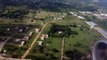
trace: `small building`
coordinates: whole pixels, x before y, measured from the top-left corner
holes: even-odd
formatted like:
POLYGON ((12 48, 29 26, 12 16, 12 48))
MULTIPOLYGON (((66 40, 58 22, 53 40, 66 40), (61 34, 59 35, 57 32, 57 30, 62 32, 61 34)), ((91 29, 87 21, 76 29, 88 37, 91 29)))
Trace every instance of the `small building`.
POLYGON ((77 14, 73 14, 73 16, 79 16, 77 14))
POLYGON ((3 50, 4 53, 8 52, 6 51, 8 50, 3 50))
POLYGON ((34 32, 29 32, 28 36, 31 36, 33 33, 34 32))
POLYGON ((41 29, 37 28, 35 29, 36 33, 39 33, 41 31, 39 30, 41 29))
POLYGON ((49 38, 49 35, 47 34, 46 33, 45 38, 49 38))
POLYGON ((29 29, 29 27, 26 27, 26 29, 29 29))
POLYGON ((43 41, 38 41, 38 45, 42 45, 43 41))
POLYGON ((20 47, 21 46, 23 46, 25 42, 26 41, 21 41, 20 47))
POLYGON ((49 37, 49 35, 47 34, 42 34, 41 39, 42 40, 48 39, 49 37))
POLYGON ((61 34, 62 32, 63 31, 59 31, 58 34, 61 34))
POLYGON ((42 36, 41 35, 41 40, 45 40, 46 39, 42 36))
POLYGON ((10 31, 10 28, 7 28, 7 31, 10 31))
POLYGON ((15 42, 17 42, 21 41, 21 39, 15 39, 15 42))
POLYGON ((80 11, 78 12, 84 15, 88 14, 92 14, 92 12, 88 11, 80 11))
POLYGON ((29 36, 24 36, 22 39, 22 40, 27 41, 29 38, 29 36))
POLYGON ((80 19, 86 19, 82 16, 76 16, 80 19))
POLYGON ((69 12, 70 14, 74 16, 78 16, 77 13, 73 12, 69 12))
POLYGON ((97 26, 97 24, 93 22, 89 21, 85 21, 85 23, 89 25, 91 29, 97 26))
POLYGON ((19 32, 23 32, 23 29, 19 29, 19 32))

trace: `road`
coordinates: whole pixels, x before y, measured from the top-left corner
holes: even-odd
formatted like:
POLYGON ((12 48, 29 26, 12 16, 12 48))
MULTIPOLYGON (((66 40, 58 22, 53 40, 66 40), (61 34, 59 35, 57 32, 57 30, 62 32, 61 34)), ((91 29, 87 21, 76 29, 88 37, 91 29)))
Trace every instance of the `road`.
POLYGON ((15 34, 17 34, 17 32, 11 36, 7 38, 4 42, 0 43, 0 53, 2 49, 7 41, 11 39, 15 34))
POLYGON ((26 57, 33 47, 35 43, 38 39, 44 29, 48 24, 47 22, 42 28, 41 30, 36 37, 30 46, 22 56, 21 58, 24 59, 26 57))
POLYGON ((64 55, 64 42, 65 42, 63 37, 62 43, 61 52, 61 56, 60 60, 64 60, 64 57, 63 59, 64 55))
POLYGON ((21 59, 24 59, 29 53, 33 47, 35 43, 38 39, 41 34, 46 26, 49 24, 54 22, 60 20, 59 18, 61 18, 61 19, 65 17, 67 15, 64 15, 60 17, 53 21, 47 23, 43 26, 41 30, 35 38, 33 42, 32 42, 30 46, 26 51, 21 57, 21 59))
POLYGON ((94 29, 98 31, 106 40, 107 38, 107 32, 101 28, 99 27, 94 27, 94 29))
POLYGON ((86 21, 84 22, 90 26, 90 28, 96 29, 94 30, 98 31, 106 40, 107 38, 107 32, 103 29, 98 26, 99 25, 91 21, 86 21))
MULTIPOLYGON (((16 33, 6 39, 5 41, 0 44, 0 52, 1 52, 3 48, 7 41, 11 39, 15 34, 17 34, 17 31, 16 33)), ((5 58, 0 55, 0 60, 4 60, 3 59, 5 60, 5 58)), ((7 60, 9 60, 8 58, 7 60)))

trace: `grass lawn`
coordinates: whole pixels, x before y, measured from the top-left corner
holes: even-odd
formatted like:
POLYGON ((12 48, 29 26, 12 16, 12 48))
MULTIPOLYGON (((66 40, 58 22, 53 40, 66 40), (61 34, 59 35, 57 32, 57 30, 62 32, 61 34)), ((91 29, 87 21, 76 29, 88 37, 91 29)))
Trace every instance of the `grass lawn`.
MULTIPOLYGON (((58 60, 60 58, 60 54, 61 44, 61 40, 63 39, 59 38, 49 37, 51 38, 49 38, 45 40, 44 39, 44 44, 45 42, 47 46, 45 47, 44 52, 40 52, 39 49, 40 48, 38 44, 38 42, 36 42, 36 43, 32 50, 27 57, 28 58, 30 58, 34 60, 35 59, 37 59, 37 57, 43 58, 46 57, 45 59, 52 59, 52 55, 51 57, 52 54, 55 58, 56 59, 58 60), (53 50, 53 49, 57 49, 59 51, 55 53, 53 50), (33 56, 34 56, 34 57, 33 58, 33 56)), ((40 41, 39 39, 38 41, 40 41)), ((54 59, 53 58, 53 60, 54 60, 54 59)))

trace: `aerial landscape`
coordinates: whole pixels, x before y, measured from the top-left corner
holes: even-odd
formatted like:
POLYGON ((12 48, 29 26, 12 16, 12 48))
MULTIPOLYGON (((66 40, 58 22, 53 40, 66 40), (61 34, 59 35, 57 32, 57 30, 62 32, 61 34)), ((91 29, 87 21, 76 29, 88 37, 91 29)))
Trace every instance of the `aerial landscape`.
POLYGON ((107 1, 105 0, 0 0, 0 60, 107 60, 107 6, 107 1))

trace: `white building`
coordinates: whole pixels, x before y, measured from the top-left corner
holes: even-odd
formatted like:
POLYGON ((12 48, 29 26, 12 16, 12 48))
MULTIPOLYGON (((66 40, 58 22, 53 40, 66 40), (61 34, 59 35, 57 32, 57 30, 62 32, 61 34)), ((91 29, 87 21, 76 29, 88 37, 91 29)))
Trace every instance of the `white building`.
POLYGON ((22 39, 22 40, 27 41, 29 38, 29 36, 24 36, 22 39))
POLYGON ((79 13, 84 14, 82 15, 88 14, 92 14, 92 12, 88 11, 79 11, 79 13))
POLYGON ((38 45, 42 45, 43 41, 38 41, 38 45))
POLYGON ((76 16, 80 19, 86 19, 82 16, 76 16))
POLYGON ((7 28, 7 31, 10 31, 10 28, 7 28))
POLYGON ((35 29, 36 33, 39 33, 40 29, 38 28, 35 29))
POLYGON ((42 35, 41 38, 41 40, 44 40, 45 39, 42 35))
POLYGON ((25 42, 26 41, 22 41, 20 46, 23 46, 25 42))
POLYGON ((89 21, 85 21, 85 23, 89 25, 91 29, 97 26, 97 24, 93 22, 89 21))
POLYGON ((60 31, 57 33, 60 34, 64 32, 60 31))
POLYGON ((77 14, 73 12, 68 12, 74 16, 79 16, 77 14))
POLYGON ((29 35, 30 36, 34 33, 32 32, 30 32, 29 35))

